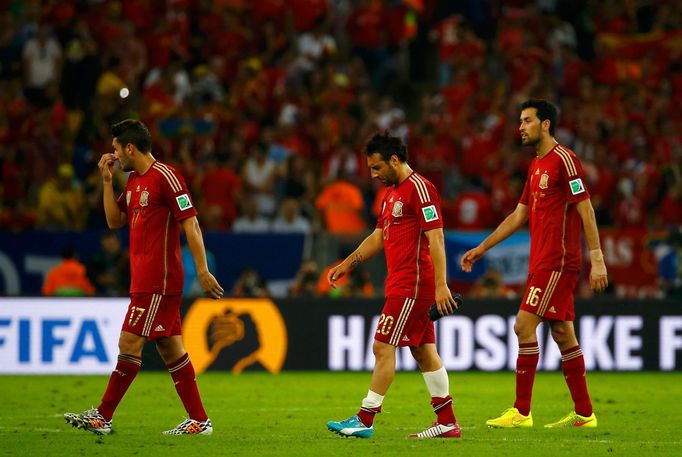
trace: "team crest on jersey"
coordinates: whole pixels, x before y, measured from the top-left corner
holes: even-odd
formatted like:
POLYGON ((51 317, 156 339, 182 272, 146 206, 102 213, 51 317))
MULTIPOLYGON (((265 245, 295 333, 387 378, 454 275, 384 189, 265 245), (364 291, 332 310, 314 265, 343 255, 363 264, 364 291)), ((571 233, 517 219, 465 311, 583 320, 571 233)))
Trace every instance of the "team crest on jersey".
POLYGON ((542 174, 540 178, 539 187, 542 189, 547 189, 548 187, 549 176, 546 172, 542 174))
POLYGON ((147 190, 143 190, 140 196, 139 202, 140 206, 144 206, 143 207, 148 205, 148 201, 149 193, 147 190))
POLYGON ((401 217, 403 214, 403 203, 400 201, 398 201, 393 204, 392 211, 392 216, 395 217, 401 217))
POLYGON ((132 194, 130 190, 129 189, 126 193, 126 205, 129 205, 131 200, 131 194, 132 194))
POLYGON ((184 194, 177 196, 176 199, 179 209, 182 211, 192 208, 192 204, 188 194, 184 194))

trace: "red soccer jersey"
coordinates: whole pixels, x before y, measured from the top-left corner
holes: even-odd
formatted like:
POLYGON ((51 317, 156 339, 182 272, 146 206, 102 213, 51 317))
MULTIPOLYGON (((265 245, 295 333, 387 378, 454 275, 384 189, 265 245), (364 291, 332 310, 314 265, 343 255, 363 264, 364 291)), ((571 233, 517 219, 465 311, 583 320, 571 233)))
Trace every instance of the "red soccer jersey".
POLYGON ((385 283, 385 295, 431 300, 435 299, 435 283, 434 270, 430 254, 428 240, 424 232, 443 227, 442 221, 439 195, 433 184, 416 173, 412 173, 408 178, 398 185, 390 187, 384 197, 381 214, 378 219, 376 227, 383 230, 383 241, 388 273, 385 283))
POLYGON ((529 265, 529 273, 536 271, 556 271, 579 272, 581 263, 581 219, 575 204, 590 197, 585 185, 584 174, 580 161, 572 151, 558 143, 550 152, 541 158, 534 158, 530 166, 520 203, 529 206, 529 224, 531 243, 529 265))
POLYGON ((182 293, 184 277, 180 249, 180 221, 197 215, 185 182, 181 175, 168 165, 156 161, 143 176, 131 171, 125 190, 118 198, 118 207, 127 215, 130 235, 131 293, 155 293, 167 295, 182 293))

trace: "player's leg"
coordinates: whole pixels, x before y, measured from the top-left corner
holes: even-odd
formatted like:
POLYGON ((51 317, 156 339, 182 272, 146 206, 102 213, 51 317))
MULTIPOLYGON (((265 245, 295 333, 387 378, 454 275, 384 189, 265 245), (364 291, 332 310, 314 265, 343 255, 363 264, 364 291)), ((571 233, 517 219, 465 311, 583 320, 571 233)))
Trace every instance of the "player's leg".
POLYGON ((124 331, 122 330, 119 341, 119 353, 117 365, 110 377, 107 388, 98 409, 106 420, 111 420, 115 410, 135 378, 141 367, 141 361, 142 351, 147 338, 124 331))
POLYGON ((434 343, 426 343, 415 347, 410 347, 411 353, 417 362, 431 397, 431 404, 437 416, 436 422, 430 427, 420 433, 408 435, 413 438, 452 437, 457 438, 461 437, 461 431, 454 414, 452 398, 449 391, 449 380, 447 372, 440 358, 434 343))
POLYGON ((514 407, 518 409, 520 413, 525 416, 529 416, 531 409, 531 402, 534 380, 539 360, 539 347, 536 333, 537 328, 541 321, 541 317, 523 310, 520 310, 515 321, 514 330, 517 336, 519 346, 516 367, 516 397, 514 407))
POLYGON ((327 429, 342 436, 350 436, 367 438, 373 436, 373 421, 376 414, 380 412, 384 397, 393 380, 395 373, 395 356, 396 348, 407 335, 404 331, 415 306, 415 300, 409 298, 387 297, 375 334, 373 349, 375 357, 375 364, 368 394, 363 400, 359 412, 354 416, 342 421, 331 421, 327 423, 327 429))
POLYGON ((545 425, 549 428, 573 426, 593 428, 597 426, 597 420, 594 414, 590 397, 587 389, 585 364, 582 352, 575 334, 574 326, 572 321, 550 321, 551 333, 561 352, 563 373, 574 403, 574 410, 556 423, 545 425))
POLYGON ((81 413, 64 413, 64 419, 74 427, 98 434, 110 434, 112 418, 115 410, 135 378, 141 367, 141 355, 146 338, 122 330, 119 340, 119 354, 117 364, 109 379, 108 384, 99 406, 81 413))
POLYGON ((166 365, 175 385, 175 390, 180 398, 189 418, 173 429, 163 432, 170 435, 184 435, 188 434, 209 435, 213 432, 213 425, 208 417, 200 396, 193 364, 182 342, 182 325, 180 319, 180 304, 183 298, 179 296, 164 296, 162 306, 157 314, 157 318, 152 327, 158 328, 160 332, 151 334, 156 343, 156 349, 166 365))
POLYGON ((147 322, 152 319, 149 312, 153 307, 155 297, 151 294, 134 294, 131 299, 123 324, 119 340, 119 354, 117 364, 111 375, 101 402, 99 406, 81 413, 64 413, 64 419, 73 426, 99 434, 108 434, 111 430, 111 421, 115 410, 135 378, 141 367, 141 355, 146 339, 144 332, 147 322))
POLYGON ((375 364, 370 383, 370 388, 366 396, 362 401, 360 409, 356 415, 341 421, 331 421, 327 423, 327 429, 342 436, 350 436, 364 438, 370 438, 373 434, 373 422, 376 414, 381 412, 383 400, 395 376, 395 357, 396 347, 375 339, 373 346, 373 351, 375 358, 375 364))
MULTIPOLYGON (((488 420, 486 424, 492 427, 508 428, 533 427, 533 422, 531 411, 531 404, 533 385, 539 359, 539 350, 536 332, 538 326, 542 321, 541 317, 529 311, 524 310, 522 306, 518 313, 515 321, 514 330, 517 336, 519 347, 516 366, 516 395, 514 406, 504 411, 500 417, 488 420)), ((535 286, 531 286, 529 281, 529 290, 535 290, 535 286)))

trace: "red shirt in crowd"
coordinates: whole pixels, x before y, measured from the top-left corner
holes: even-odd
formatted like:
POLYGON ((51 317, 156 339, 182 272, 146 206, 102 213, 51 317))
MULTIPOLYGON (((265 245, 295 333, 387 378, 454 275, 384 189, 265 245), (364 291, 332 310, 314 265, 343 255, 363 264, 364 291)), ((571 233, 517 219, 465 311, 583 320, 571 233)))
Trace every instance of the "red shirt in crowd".
POLYGON ((381 34, 383 29, 381 21, 381 9, 373 7, 364 8, 360 7, 352 11, 348 18, 346 26, 348 34, 353 46, 364 48, 371 48, 376 49, 382 46, 381 34))
POLYGON ((118 197, 118 207, 127 215, 130 238, 131 284, 130 293, 154 293, 168 295, 182 294, 184 277, 180 249, 180 222, 197 214, 183 177, 171 167, 156 160, 147 172, 141 175, 131 171, 124 192, 118 197))

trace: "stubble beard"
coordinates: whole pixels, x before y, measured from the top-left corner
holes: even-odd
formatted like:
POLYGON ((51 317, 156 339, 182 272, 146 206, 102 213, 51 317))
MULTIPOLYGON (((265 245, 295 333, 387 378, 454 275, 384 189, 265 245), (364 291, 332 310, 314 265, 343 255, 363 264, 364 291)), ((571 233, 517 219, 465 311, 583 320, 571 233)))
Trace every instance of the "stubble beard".
POLYGON ((535 147, 539 144, 540 140, 540 137, 534 138, 527 136, 525 140, 522 140, 522 145, 524 146, 528 146, 535 147))

